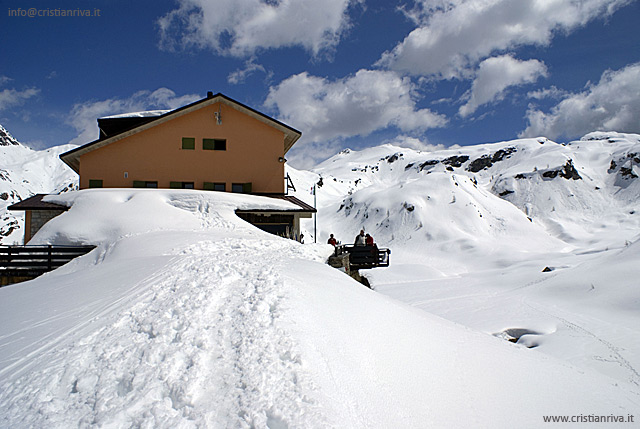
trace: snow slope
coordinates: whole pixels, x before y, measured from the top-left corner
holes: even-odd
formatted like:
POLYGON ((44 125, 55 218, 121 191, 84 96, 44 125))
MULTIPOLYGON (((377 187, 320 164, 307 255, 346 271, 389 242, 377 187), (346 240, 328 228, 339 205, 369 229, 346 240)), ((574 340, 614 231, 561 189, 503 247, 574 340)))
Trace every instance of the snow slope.
POLYGON ((33 150, 21 144, 16 140, 0 125, 0 244, 21 244, 24 236, 23 228, 24 224, 24 212, 6 211, 7 207, 38 193, 59 193, 77 188, 77 175, 58 158, 60 154, 76 147, 75 145, 67 145, 59 146, 40 151, 33 150))
POLYGON ((98 249, 34 281, 0 289, 0 427, 11 427, 393 427, 539 427, 545 414, 626 416, 638 410, 640 389, 634 384, 617 380, 434 316, 367 289, 323 262, 332 249, 326 245, 304 245, 263 233, 234 216, 233 210, 285 204, 258 197, 184 190, 85 190, 51 198, 72 207, 35 236, 36 242, 65 243, 76 240, 98 243, 98 249))
MULTIPOLYGON (((390 268, 367 271, 367 277, 377 291, 477 331, 511 339, 540 352, 636 385, 640 384, 640 293, 637 287, 640 220, 638 168, 640 161, 640 135, 598 132, 564 145, 544 139, 526 139, 425 153, 387 145, 356 152, 347 150, 322 163, 312 172, 289 171, 299 191, 298 196, 308 202, 313 201, 307 190, 321 179, 322 186, 317 188, 319 241, 325 242, 330 232, 348 244, 362 227, 374 236, 380 246, 392 248, 390 268)), ((312 223, 304 224, 311 235, 312 223)))

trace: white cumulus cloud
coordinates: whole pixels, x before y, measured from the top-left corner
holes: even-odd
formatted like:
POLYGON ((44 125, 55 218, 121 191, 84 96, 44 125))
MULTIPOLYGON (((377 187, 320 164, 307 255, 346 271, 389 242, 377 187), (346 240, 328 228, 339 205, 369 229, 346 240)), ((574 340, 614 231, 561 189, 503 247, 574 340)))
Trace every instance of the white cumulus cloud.
POLYGON ((473 114, 479 106, 495 101, 503 99, 507 88, 534 82, 540 77, 547 75, 547 70, 545 65, 541 62, 537 60, 520 61, 509 55, 494 57, 484 60, 480 65, 475 79, 473 82, 470 94, 467 103, 460 107, 459 114, 463 117, 473 114))
POLYGON ((528 126, 519 136, 528 137, 544 135, 550 138, 555 138, 562 136, 569 138, 578 137, 592 131, 616 131, 634 133, 640 133, 640 63, 635 63, 617 71, 608 70, 604 72, 598 84, 591 84, 582 92, 570 95, 553 107, 549 114, 531 107, 527 113, 528 126))
POLYGON ((430 143, 424 139, 406 135, 399 135, 394 138, 383 142, 396 146, 413 149, 424 152, 432 152, 447 149, 454 149, 460 147, 457 145, 452 145, 447 147, 443 144, 439 144, 435 145, 430 143))
POLYGON ((393 49, 384 53, 377 65, 415 75, 432 76, 438 78, 458 78, 467 76, 479 61, 498 52, 502 52, 522 46, 531 45, 548 46, 557 32, 567 33, 597 18, 609 15, 632 0, 449 0, 418 0, 416 8, 406 13, 419 25, 408 36, 393 49))
POLYGON ((271 89, 264 105, 270 108, 277 108, 280 118, 286 123, 298 129, 304 130, 303 142, 317 142, 356 136, 365 136, 375 131, 392 126, 396 127, 404 132, 415 131, 444 126, 447 121, 445 117, 426 109, 419 109, 414 99, 414 89, 410 79, 401 77, 394 72, 365 70, 361 69, 355 75, 333 81, 320 77, 312 76, 305 72, 290 77, 271 89))
POLYGON ((239 57, 251 56, 260 49, 300 46, 316 55, 325 49, 330 49, 336 46, 345 30, 349 27, 347 10, 351 4, 360 2, 360 0, 326 0, 320 1, 298 0, 179 0, 179 8, 173 10, 158 20, 162 47, 169 49, 184 47, 209 48, 217 53, 239 57))
MULTIPOLYGON (((40 90, 32 87, 22 90, 18 90, 11 88, 3 89, 0 93, 0 111, 8 109, 14 107, 22 105, 25 101, 39 94, 40 90)), ((4 76, 0 76, 0 85, 9 82, 11 79, 4 76)))
POLYGON ((98 138, 99 132, 97 125, 97 118, 118 114, 157 109, 174 109, 203 98, 195 94, 177 96, 174 91, 167 88, 160 88, 152 92, 147 90, 138 91, 128 98, 114 98, 98 101, 91 101, 75 104, 70 113, 67 122, 76 129, 78 135, 68 143, 74 144, 85 144, 98 138))

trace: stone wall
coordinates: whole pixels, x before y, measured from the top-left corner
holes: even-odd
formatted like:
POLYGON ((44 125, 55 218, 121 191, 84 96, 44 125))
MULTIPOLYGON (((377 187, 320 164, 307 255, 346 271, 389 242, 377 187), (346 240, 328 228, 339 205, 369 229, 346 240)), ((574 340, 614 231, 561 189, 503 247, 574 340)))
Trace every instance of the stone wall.
POLYGON ((40 230, 45 223, 57 216, 65 212, 65 210, 31 210, 30 235, 29 240, 40 230))

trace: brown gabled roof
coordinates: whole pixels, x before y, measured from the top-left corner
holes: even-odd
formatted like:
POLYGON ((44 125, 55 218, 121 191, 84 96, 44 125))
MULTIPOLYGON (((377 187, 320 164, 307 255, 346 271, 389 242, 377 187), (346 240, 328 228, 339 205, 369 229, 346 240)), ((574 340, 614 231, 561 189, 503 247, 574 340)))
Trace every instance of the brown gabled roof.
POLYGON ((61 205, 53 203, 43 201, 43 197, 47 196, 47 194, 37 194, 33 196, 20 202, 7 207, 8 210, 24 211, 29 210, 68 210, 68 207, 61 205))
POLYGON ((61 160, 71 167, 75 172, 79 173, 79 157, 87 153, 129 136, 163 123, 171 119, 204 107, 220 102, 244 113, 283 132, 285 137, 284 144, 284 153, 286 154, 293 145, 301 136, 301 132, 256 110, 220 93, 214 95, 210 91, 206 98, 197 101, 153 118, 153 119, 124 130, 114 135, 91 142, 60 155, 61 160))

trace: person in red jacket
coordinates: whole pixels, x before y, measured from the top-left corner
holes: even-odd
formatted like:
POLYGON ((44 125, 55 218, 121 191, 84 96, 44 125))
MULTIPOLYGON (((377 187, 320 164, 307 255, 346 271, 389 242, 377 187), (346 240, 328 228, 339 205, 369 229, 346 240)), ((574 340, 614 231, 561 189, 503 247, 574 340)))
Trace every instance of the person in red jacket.
POLYGON ((365 239, 365 245, 369 246, 373 246, 374 245, 374 241, 373 237, 369 234, 366 234, 365 239))
POLYGON ((337 240, 335 239, 333 234, 330 234, 330 238, 329 238, 327 243, 333 245, 335 247, 337 244, 337 240))

